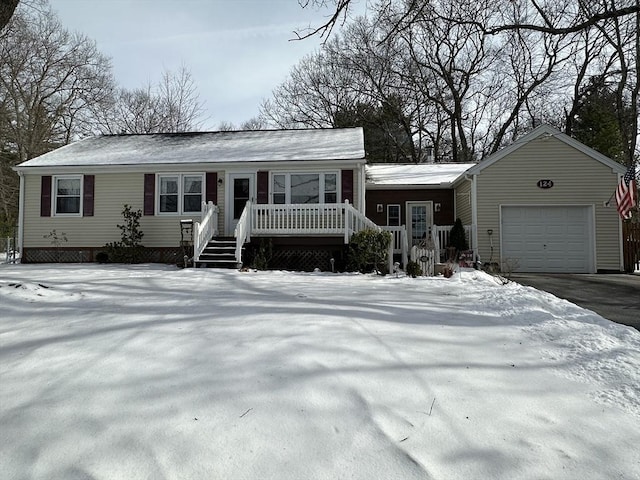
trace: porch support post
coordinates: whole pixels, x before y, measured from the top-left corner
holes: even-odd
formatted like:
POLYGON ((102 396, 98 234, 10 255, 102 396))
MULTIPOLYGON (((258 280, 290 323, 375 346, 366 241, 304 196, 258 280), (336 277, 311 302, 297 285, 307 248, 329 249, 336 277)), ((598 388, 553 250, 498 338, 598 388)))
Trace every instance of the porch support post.
POLYGON ((348 244, 349 242, 350 217, 349 212, 349 201, 345 200, 343 208, 344 216, 344 244, 348 244))

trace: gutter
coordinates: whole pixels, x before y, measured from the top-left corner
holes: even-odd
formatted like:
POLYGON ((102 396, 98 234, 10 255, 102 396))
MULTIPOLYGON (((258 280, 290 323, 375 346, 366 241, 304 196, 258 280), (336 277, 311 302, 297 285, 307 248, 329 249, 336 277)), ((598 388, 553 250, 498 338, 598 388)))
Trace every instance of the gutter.
POLYGON ((472 225, 472 243, 474 247, 476 260, 480 259, 479 251, 478 238, 478 224, 477 201, 477 174, 470 175, 465 173, 464 179, 471 182, 471 189, 470 193, 471 197, 472 225))

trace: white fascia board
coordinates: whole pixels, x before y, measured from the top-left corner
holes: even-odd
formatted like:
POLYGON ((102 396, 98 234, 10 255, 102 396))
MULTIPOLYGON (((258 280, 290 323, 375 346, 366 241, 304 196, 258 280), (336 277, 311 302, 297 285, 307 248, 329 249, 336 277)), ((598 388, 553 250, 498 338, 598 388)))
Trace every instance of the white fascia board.
POLYGON ((422 184, 413 185, 409 184, 374 184, 366 183, 366 190, 431 190, 452 189, 454 185, 450 183, 432 184, 428 185, 422 184))
POLYGON ((487 157, 476 165, 468 170, 466 174, 478 174, 484 169, 500 160, 535 139, 546 137, 553 137, 574 148, 597 161, 598 161, 611 168, 613 173, 624 173, 626 169, 624 166, 612 160, 580 142, 552 127, 548 125, 541 125, 533 130, 510 145, 487 157))

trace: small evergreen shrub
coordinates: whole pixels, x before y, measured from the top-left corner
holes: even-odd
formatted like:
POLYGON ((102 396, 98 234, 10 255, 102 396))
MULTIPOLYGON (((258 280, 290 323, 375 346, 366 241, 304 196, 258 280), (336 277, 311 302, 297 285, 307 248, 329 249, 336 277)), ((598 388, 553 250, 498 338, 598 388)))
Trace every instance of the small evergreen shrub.
POLYGON ((108 258, 112 261, 120 263, 139 263, 142 258, 142 251, 144 247, 141 243, 144 234, 140 229, 140 219, 142 216, 142 211, 138 209, 137 211, 132 210, 131 206, 125 204, 122 213, 125 224, 117 225, 121 232, 121 241, 115 242, 107 243, 105 247, 107 251, 108 258))
POLYGON ((453 260, 455 261, 459 252, 465 251, 469 249, 468 243, 465 230, 460 219, 461 218, 457 218, 450 232, 449 246, 452 250, 455 249, 453 255, 453 260))
POLYGON ((387 266, 389 245, 392 240, 392 236, 390 232, 365 229, 353 235, 349 244, 348 259, 348 269, 352 271, 358 271, 362 273, 368 273, 374 271, 381 274, 386 274, 388 269, 388 264, 387 266))
POLYGON ((261 270, 268 270, 273 256, 273 248, 271 239, 266 239, 262 238, 260 244, 254 256, 252 264, 254 269, 261 270))
POLYGON ((405 270, 407 275, 413 277, 411 278, 415 278, 418 276, 422 276, 423 273, 421 268, 418 262, 413 261, 409 261, 406 266, 405 270))

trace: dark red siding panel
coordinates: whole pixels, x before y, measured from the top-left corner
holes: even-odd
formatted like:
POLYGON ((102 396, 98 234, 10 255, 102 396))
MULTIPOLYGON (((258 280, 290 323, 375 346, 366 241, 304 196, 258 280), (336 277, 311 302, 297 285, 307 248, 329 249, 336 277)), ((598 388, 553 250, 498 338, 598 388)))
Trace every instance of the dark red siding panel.
POLYGON ((95 177, 94 175, 84 175, 83 198, 83 216, 94 216, 94 199, 95 177))
POLYGON ((347 200, 351 203, 353 203, 353 195, 354 191, 353 182, 353 170, 342 170, 341 175, 342 202, 345 202, 347 200))
POLYGON ((52 185, 52 176, 41 176, 41 209, 40 216, 45 217, 51 217, 51 207, 52 185))
POLYGON ((269 171, 257 171, 257 204, 267 204, 269 200, 269 171))
POLYGON ((155 211, 154 205, 155 199, 155 174, 144 174, 144 215, 154 215, 155 211))
POLYGON ((206 190, 205 201, 208 202, 210 201, 217 205, 217 185, 218 177, 217 172, 206 172, 206 190))

